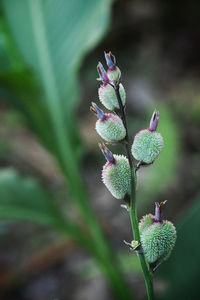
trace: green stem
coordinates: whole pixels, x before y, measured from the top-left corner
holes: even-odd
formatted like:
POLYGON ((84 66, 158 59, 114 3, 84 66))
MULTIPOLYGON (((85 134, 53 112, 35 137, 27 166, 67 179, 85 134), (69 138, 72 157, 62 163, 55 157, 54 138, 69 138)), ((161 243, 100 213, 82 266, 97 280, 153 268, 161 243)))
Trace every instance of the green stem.
MULTIPOLYGON (((130 167, 131 171, 131 194, 129 200, 128 206, 132 229, 134 239, 140 243, 138 244, 141 244, 140 240, 140 236, 138 222, 136 204, 136 185, 137 179, 136 174, 136 170, 133 164, 131 153, 129 147, 129 139, 125 113, 121 98, 119 91, 119 83, 113 85, 119 105, 120 109, 121 116, 124 126, 126 130, 126 139, 125 148, 130 167)), ((146 288, 148 300, 153 300, 154 298, 153 288, 152 275, 150 270, 149 269, 142 251, 138 251, 137 254, 138 257, 141 265, 142 270, 146 288)))
MULTIPOLYGON (((150 300, 154 299, 153 284, 152 279, 152 275, 148 268, 144 255, 144 254, 139 251, 138 250, 137 255, 138 257, 140 262, 144 278, 145 282, 146 289, 148 298, 150 300)), ((137 212, 135 206, 133 207, 130 206, 129 210, 129 214, 131 222, 132 229, 134 238, 136 240, 140 243, 140 236, 139 232, 137 216, 137 212)))

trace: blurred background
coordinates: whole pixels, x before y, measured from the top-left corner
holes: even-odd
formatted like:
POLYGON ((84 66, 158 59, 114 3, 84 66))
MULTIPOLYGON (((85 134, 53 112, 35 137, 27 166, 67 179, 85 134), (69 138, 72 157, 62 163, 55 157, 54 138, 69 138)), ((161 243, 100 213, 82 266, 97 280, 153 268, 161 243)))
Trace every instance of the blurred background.
MULTIPOLYGON (((130 137, 143 128, 147 127, 153 110, 157 108, 160 112, 159 130, 165 139, 165 148, 151 167, 140 169, 137 197, 139 217, 154 210, 154 202, 168 200, 163 216, 176 224, 178 232, 177 244, 169 260, 158 269, 155 276, 155 288, 157 299, 199 299, 200 251, 199 229, 200 225, 200 77, 200 31, 200 1, 176 1, 118 0, 113 2, 106 0, 77 0, 73 1, 55 0, 2 0, 0 6, 0 188, 0 299, 5 300, 91 300, 118 299, 113 294, 108 283, 92 257, 84 248, 78 237, 63 224, 63 219, 72 221, 85 231, 90 230, 93 221, 87 223, 87 211, 92 207, 115 254, 118 258, 132 294, 132 299, 145 299, 145 288, 139 264, 134 254, 123 244, 123 240, 131 241, 132 235, 128 215, 120 206, 121 202, 113 198, 101 182, 101 169, 105 161, 96 144, 101 141, 95 130, 95 117, 88 111, 91 101, 98 102, 96 65, 100 61, 105 65, 103 51, 112 51, 122 72, 122 82, 127 92, 127 115, 130 137), (82 194, 86 195, 88 206, 82 199, 82 194), (80 217, 82 211, 86 221, 80 217)), ((121 147, 111 147, 113 152, 122 153, 121 147)))

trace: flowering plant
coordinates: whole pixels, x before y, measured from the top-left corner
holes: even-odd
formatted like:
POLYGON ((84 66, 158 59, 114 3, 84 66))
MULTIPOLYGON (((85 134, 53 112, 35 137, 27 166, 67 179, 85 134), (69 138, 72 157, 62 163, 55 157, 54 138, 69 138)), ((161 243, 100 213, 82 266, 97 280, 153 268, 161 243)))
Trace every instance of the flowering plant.
POLYGON ((125 90, 121 82, 121 72, 116 64, 116 60, 113 54, 110 52, 104 54, 108 68, 107 72, 101 63, 98 64, 97 69, 99 76, 98 80, 102 83, 98 91, 100 102, 109 110, 113 113, 105 113, 93 102, 90 110, 97 116, 96 129, 97 133, 105 140, 106 144, 112 145, 121 144, 125 147, 126 156, 122 155, 114 154, 106 147, 104 143, 99 144, 101 150, 107 161, 102 170, 102 180, 106 187, 115 198, 124 200, 123 208, 124 206, 129 213, 131 222, 134 239, 131 243, 125 242, 130 248, 136 252, 140 261, 145 281, 148 299, 153 299, 153 287, 152 278, 155 271, 162 262, 168 258, 175 244, 176 238, 176 230, 174 226, 171 222, 162 219, 162 209, 166 201, 159 203, 155 203, 155 215, 149 214, 145 216, 138 222, 137 214, 136 197, 137 171, 143 166, 150 166, 158 156, 162 149, 164 144, 163 139, 160 133, 156 131, 159 119, 159 112, 155 110, 150 121, 149 128, 141 130, 136 134, 131 147, 129 138, 125 112, 126 98, 125 90))

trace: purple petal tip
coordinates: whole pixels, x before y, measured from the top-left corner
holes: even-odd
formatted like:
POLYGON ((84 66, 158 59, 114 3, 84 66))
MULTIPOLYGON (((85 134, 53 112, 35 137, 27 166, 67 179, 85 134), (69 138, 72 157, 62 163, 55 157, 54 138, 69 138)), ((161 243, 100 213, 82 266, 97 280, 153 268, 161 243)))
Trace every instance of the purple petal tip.
POLYGON ((109 163, 114 164, 115 164, 116 161, 111 151, 103 144, 99 143, 99 146, 104 156, 109 163))
POLYGON ((158 125, 159 117, 159 112, 155 110, 153 113, 150 123, 149 130, 153 132, 156 131, 158 125))
POLYGON ((97 117, 98 118, 101 120, 104 120, 105 119, 105 115, 103 111, 98 107, 96 103, 92 102, 92 105, 90 107, 90 111, 92 111, 97 117))
POLYGON ((105 70, 101 62, 99 62, 97 66, 97 70, 99 75, 99 79, 103 82, 105 83, 109 83, 109 79, 105 70))
POLYGON ((116 61, 115 57, 111 52, 111 51, 107 53, 104 51, 104 53, 107 65, 110 70, 114 70, 116 67, 116 61))
POLYGON ((163 206, 166 204, 167 200, 164 201, 159 203, 157 202, 155 202, 155 213, 154 222, 162 222, 162 218, 163 212, 162 214, 163 206))

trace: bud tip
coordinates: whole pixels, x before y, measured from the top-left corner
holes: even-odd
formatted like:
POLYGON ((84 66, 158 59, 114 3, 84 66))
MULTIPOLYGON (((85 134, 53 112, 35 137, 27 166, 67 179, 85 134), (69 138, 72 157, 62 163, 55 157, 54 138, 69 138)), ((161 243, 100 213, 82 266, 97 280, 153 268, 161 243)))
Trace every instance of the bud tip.
POLYGON ((152 116, 150 123, 149 130, 153 132, 156 131, 158 125, 159 117, 159 112, 155 109, 152 116))
POLYGON ((162 213, 163 208, 167 201, 166 199, 165 201, 158 203, 159 202, 155 202, 155 213, 154 222, 162 222, 162 218, 163 212, 162 213))
POLYGON ((106 119, 106 115, 104 114, 103 110, 102 110, 98 107, 96 103, 92 102, 91 104, 92 104, 90 107, 90 111, 94 113, 97 117, 98 118, 103 121, 104 120, 106 119))
POLYGON ((116 67, 116 61, 115 57, 111 52, 110 50, 107 54, 104 50, 104 53, 107 65, 110 70, 114 70, 116 67))
POLYGON ((97 144, 99 145, 99 147, 107 161, 112 164, 115 164, 116 162, 116 161, 111 151, 106 147, 104 143, 100 144, 102 143, 97 144))
POLYGON ((99 75, 99 78, 96 80, 99 80, 103 82, 104 83, 109 83, 109 79, 105 70, 101 62, 99 62, 97 66, 97 70, 99 75))

